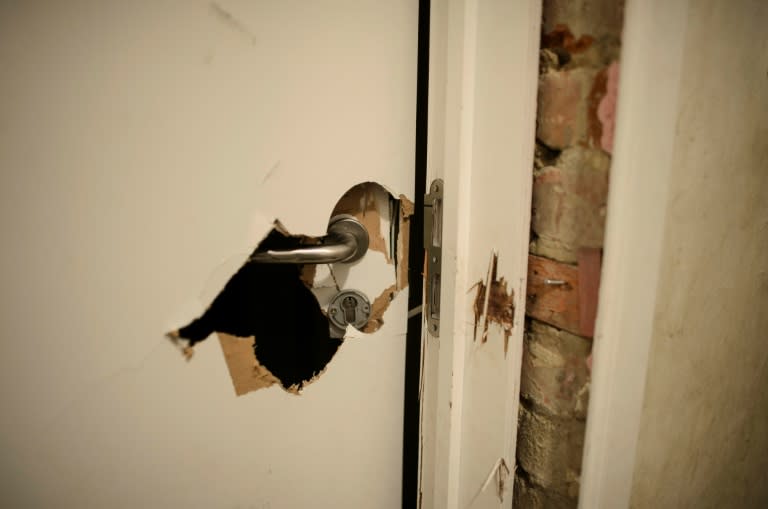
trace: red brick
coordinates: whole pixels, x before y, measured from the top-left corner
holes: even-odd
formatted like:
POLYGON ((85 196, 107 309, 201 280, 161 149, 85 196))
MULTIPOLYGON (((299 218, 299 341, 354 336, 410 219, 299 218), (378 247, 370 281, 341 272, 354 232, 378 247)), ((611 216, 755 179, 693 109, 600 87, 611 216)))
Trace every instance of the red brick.
POLYGON ((577 333, 580 329, 580 307, 579 303, 580 287, 577 267, 536 256, 530 254, 528 262, 528 275, 526 293, 526 315, 552 325, 577 333), (548 284, 547 280, 561 281, 563 284, 548 284))
POLYGON ((593 337, 594 333, 597 310, 602 264, 602 251, 597 248, 582 248, 579 252, 578 270, 579 274, 579 334, 588 337, 593 337))

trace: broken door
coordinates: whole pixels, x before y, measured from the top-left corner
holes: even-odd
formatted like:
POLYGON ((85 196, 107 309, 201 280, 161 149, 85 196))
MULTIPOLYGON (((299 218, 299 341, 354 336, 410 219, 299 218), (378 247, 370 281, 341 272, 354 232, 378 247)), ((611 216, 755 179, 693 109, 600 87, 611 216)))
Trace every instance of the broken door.
MULTIPOLYGON (((0 427, 3 452, 2 499, 7 506, 292 508, 297 507, 397 507, 400 503, 404 349, 407 292, 398 278, 404 239, 392 226, 403 218, 403 196, 412 200, 416 71, 417 3, 408 1, 193 1, 4 3, 0 9, 0 60, 3 64, 0 152, 3 233, 0 373, 4 414, 0 427), (252 364, 254 338, 223 337, 226 359, 215 335, 196 346, 194 358, 187 363, 162 335, 201 315, 279 220, 287 232, 313 237, 325 235, 329 219, 337 208, 378 220, 366 258, 331 275, 329 267, 318 266, 310 285, 322 309, 339 289, 363 291, 380 312, 373 330, 350 330, 321 375, 295 396, 276 385, 236 397, 236 368, 252 364), (356 184, 372 182, 389 190, 370 201, 365 191, 354 204, 340 199, 356 184)), ((251 289, 266 298, 279 298, 275 288, 265 283, 251 289)), ((259 321, 281 320, 280 316, 251 309, 259 321)))

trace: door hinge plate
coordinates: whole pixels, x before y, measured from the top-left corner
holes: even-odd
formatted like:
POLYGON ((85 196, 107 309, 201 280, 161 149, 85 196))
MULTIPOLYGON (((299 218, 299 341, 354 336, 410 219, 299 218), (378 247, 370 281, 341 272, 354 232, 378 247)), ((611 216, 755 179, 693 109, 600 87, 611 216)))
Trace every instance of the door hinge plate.
POLYGON ((429 193, 425 195, 424 204, 424 245, 426 258, 425 269, 425 316, 429 333, 435 337, 439 337, 440 313, 440 295, 441 275, 442 241, 443 199, 444 184, 442 179, 437 179, 432 182, 429 193))

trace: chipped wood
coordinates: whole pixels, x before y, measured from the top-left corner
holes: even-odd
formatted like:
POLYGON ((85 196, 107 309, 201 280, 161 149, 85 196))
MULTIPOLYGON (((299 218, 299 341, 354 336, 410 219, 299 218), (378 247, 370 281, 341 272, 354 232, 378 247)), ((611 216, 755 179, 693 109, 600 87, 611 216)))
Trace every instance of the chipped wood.
POLYGON ((497 274, 498 260, 498 254, 493 252, 489 266, 488 273, 485 281, 479 281, 474 286, 476 293, 473 307, 475 321, 473 338, 476 342, 478 329, 482 321, 482 328, 481 343, 487 342, 489 323, 495 323, 501 326, 504 333, 504 353, 507 354, 509 338, 512 332, 514 320, 514 291, 507 290, 507 283, 504 278, 498 278, 497 274))

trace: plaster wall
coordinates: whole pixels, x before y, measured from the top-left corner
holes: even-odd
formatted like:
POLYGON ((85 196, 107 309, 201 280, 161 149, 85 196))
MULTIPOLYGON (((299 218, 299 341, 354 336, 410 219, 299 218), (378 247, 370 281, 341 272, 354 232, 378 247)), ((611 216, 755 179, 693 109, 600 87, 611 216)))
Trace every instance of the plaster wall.
POLYGON ((768 31, 768 4, 758 1, 722 2, 712 0, 689 3, 672 167, 666 211, 662 260, 630 506, 634 508, 747 508, 768 506, 768 321, 768 31))

